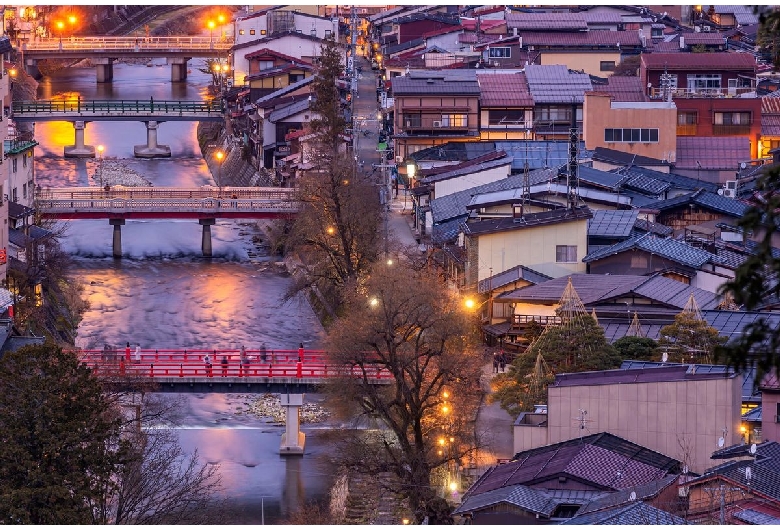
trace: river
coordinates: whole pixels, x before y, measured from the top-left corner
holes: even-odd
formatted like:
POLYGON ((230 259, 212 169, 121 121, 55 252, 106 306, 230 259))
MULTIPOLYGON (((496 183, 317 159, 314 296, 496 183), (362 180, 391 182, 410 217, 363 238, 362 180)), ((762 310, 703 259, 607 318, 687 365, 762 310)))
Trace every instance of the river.
MULTIPOLYGON (((323 337, 321 326, 307 303, 299 299, 283 303, 283 295, 290 282, 285 270, 252 239, 262 235, 253 222, 219 221, 212 229, 213 259, 202 259, 200 247, 201 227, 194 221, 129 221, 122 229, 123 259, 112 259, 112 230, 107 221, 69 221, 61 245, 76 261, 71 277, 85 286, 84 296, 91 304, 79 327, 77 345, 88 348, 139 342, 142 348, 256 348, 262 343, 273 349, 293 349, 302 341, 307 348, 321 348, 323 337)), ((321 427, 303 425, 307 438, 305 456, 280 458, 278 451, 283 428, 252 417, 243 412, 251 396, 204 394, 183 396, 183 422, 177 433, 185 451, 197 450, 203 461, 218 465, 231 515, 229 524, 277 523, 303 502, 325 498, 334 478, 327 464, 328 446, 316 436, 321 427)), ((195 122, 165 122, 158 127, 158 143, 171 146, 172 158, 157 160, 134 160, 132 146, 146 143, 146 129, 142 122, 91 122, 86 125, 85 143, 104 146, 104 157, 120 159, 155 186, 199 186, 214 183, 199 150, 195 122)), ((116 64, 113 84, 97 85, 93 68, 67 68, 41 80, 37 96, 45 99, 62 95, 79 95, 85 99, 117 99, 194 100, 204 97, 210 77, 197 70, 204 62, 194 59, 186 83, 170 83, 170 68, 158 62, 155 66, 116 64)), ((63 147, 74 143, 73 125, 68 121, 36 124, 36 182, 43 187, 87 186, 98 162, 63 158, 63 147)), ((307 394, 306 401, 320 399, 307 394)))

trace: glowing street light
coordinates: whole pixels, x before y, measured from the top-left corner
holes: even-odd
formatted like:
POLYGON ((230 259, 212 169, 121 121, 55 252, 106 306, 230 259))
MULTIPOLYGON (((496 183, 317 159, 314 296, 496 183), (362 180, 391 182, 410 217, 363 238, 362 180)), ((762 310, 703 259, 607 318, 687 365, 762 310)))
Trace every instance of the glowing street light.
POLYGON ((216 152, 215 156, 217 159, 219 166, 218 165, 217 183, 218 187, 222 188, 221 177, 221 169, 223 161, 225 155, 223 151, 222 152, 221 150, 216 152))
POLYGON ((215 23, 212 19, 207 22, 207 27, 209 28, 210 32, 210 47, 213 48, 213 30, 215 27, 215 23))
POLYGON ((64 27, 64 23, 61 21, 57 21, 56 24, 57 29, 58 27, 59 33, 59 49, 62 50, 62 36, 64 27))
POLYGON ((104 149, 103 145, 97 145, 98 159, 98 176, 101 189, 103 186, 102 172, 103 168, 103 157, 102 157, 104 149))

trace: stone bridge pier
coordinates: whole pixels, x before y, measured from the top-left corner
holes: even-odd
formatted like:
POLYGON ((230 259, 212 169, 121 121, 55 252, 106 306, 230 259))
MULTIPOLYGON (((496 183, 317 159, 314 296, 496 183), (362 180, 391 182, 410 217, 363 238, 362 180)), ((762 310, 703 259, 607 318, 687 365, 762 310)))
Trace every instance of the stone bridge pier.
POLYGON ((212 257, 211 226, 215 225, 217 219, 213 218, 207 218, 205 219, 199 219, 199 222, 202 226, 202 253, 204 257, 212 257))
POLYGON ((120 259, 122 256, 121 231, 121 226, 125 224, 125 219, 109 219, 110 226, 113 226, 113 241, 112 254, 115 259, 120 259))
POLYGON ((280 394, 281 402, 281 406, 285 409, 286 415, 286 427, 285 431, 282 435, 280 450, 280 455, 303 455, 305 444, 305 434, 300 431, 300 409, 303 403, 304 394, 291 394, 280 394))
POLYGON ((109 58, 98 58, 94 60, 96 71, 96 81, 99 83, 105 83, 113 81, 113 59, 109 58))
POLYGON ((158 145, 157 140, 157 135, 158 121, 146 121, 145 123, 147 130, 147 145, 134 145, 134 156, 141 158, 158 158, 171 157, 171 150, 169 146, 165 145, 158 145))
POLYGON ((171 82, 179 82, 186 81, 187 77, 188 63, 189 58, 169 58, 168 60, 171 66, 171 82))
POLYGON ((74 145, 64 147, 64 157, 69 158, 95 158, 95 150, 94 146, 84 144, 84 134, 87 122, 83 121, 74 121, 75 140, 74 145))

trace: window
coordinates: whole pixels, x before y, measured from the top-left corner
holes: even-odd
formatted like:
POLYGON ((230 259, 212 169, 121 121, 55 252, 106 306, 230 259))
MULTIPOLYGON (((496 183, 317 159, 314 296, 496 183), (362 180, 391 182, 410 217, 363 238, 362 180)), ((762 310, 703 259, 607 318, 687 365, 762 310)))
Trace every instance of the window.
POLYGON ((10 199, 14 202, 18 202, 18 195, 17 188, 13 188, 12 191, 12 199, 10 199))
POLYGON ((561 245, 556 245, 556 262, 561 263, 568 263, 577 262, 577 246, 561 245))
POLYGON ((332 30, 325 30, 324 34, 326 39, 329 39, 333 37, 332 32, 332 30))
POLYGON ((663 29, 661 28, 652 28, 651 31, 651 38, 654 38, 659 37, 657 38, 663 37, 663 29))
POLYGON ((600 71, 604 72, 607 71, 614 71, 616 66, 616 65, 615 61, 600 61, 600 71))
POLYGON ((23 162, 23 167, 25 167, 26 169, 27 165, 28 153, 26 152, 24 153, 23 154, 22 160, 23 162))
POLYGON ((776 406, 776 423, 780 423, 780 403, 777 403, 776 406))
POLYGON ((27 197, 27 185, 28 184, 24 183, 22 189, 22 196, 25 200, 27 197))
POLYGON ((240 29, 239 31, 239 35, 243 35, 245 34, 245 30, 244 29, 240 29))
POLYGON ((14 157, 13 159, 12 157, 12 170, 14 173, 18 171, 17 170, 18 158, 14 157))
POLYGON ((316 29, 311 29, 310 32, 310 36, 315 37, 317 36, 317 32, 316 29))
POLYGON ((696 125, 698 122, 698 113, 694 111, 690 112, 682 111, 678 113, 678 125, 696 125))
POLYGON ((751 125, 751 112, 714 112, 714 125, 751 125))
POLYGON ((267 30, 263 29, 260 32, 261 36, 263 36, 267 35, 267 30))
POLYGON ((404 127, 407 128, 417 128, 421 127, 421 122, 422 122, 420 113, 404 113, 403 117, 404 127))
POLYGON ((687 86, 692 91, 698 90, 717 89, 721 88, 721 74, 688 74, 687 79, 687 86))
POLYGON ((498 110, 488 110, 488 121, 489 125, 502 125, 504 126, 517 125, 521 126, 525 124, 525 110, 521 109, 502 109, 498 110))
MULTIPOLYGON (((571 106, 567 105, 565 106, 548 106, 535 108, 534 113, 535 113, 534 120, 542 122, 571 123, 571 106)), ((577 121, 582 121, 582 107, 577 107, 576 116, 577 121)))
POLYGON ((274 61, 270 60, 263 60, 258 62, 259 70, 262 71, 273 68, 274 66, 274 61))
POLYGON ((250 29, 250 35, 254 35, 256 34, 256 30, 254 29, 250 29))
POLYGON ((494 48, 489 48, 489 55, 488 53, 489 58, 511 58, 511 47, 496 47, 494 48))
POLYGON ((443 114, 441 117, 441 127, 467 127, 468 123, 467 122, 468 118, 466 114, 443 114))
POLYGON ((658 129, 638 128, 615 128, 613 129, 605 129, 605 142, 642 143, 658 143, 658 129))

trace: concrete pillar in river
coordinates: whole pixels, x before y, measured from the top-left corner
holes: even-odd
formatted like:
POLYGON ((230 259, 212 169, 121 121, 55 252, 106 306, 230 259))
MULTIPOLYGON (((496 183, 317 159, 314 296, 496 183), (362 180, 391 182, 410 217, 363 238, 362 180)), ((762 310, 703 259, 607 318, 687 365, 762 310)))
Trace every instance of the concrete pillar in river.
POLYGON ((187 80, 187 73, 188 63, 186 58, 170 58, 169 60, 171 67, 171 82, 181 82, 187 80))
POLYGON ((109 219, 110 226, 113 226, 113 257, 117 259, 122 257, 121 230, 121 226, 125 224, 125 219, 109 219))
POLYGON ((98 58, 93 60, 96 64, 95 63, 96 71, 96 81, 99 83, 105 83, 113 81, 113 59, 109 58, 98 58))
POLYGON ((169 146, 165 145, 158 145, 157 140, 157 135, 158 121, 149 121, 145 123, 147 130, 147 145, 134 145, 134 156, 142 158, 156 158, 171 157, 171 150, 169 146))
POLYGON ((282 408, 286 411, 286 426, 285 431, 282 435, 280 450, 280 455, 303 455, 305 444, 305 434, 300 431, 300 409, 303 403, 304 394, 280 394, 282 408))
POLYGON ((86 122, 84 121, 73 121, 75 137, 74 145, 64 147, 64 156, 67 158, 91 158, 95 157, 95 150, 94 146, 84 144, 84 137, 86 122))
POLYGON ((199 219, 199 224, 201 224, 203 228, 202 231, 202 253, 204 257, 212 257, 211 225, 215 225, 216 219, 214 218, 207 218, 205 219, 199 219))

